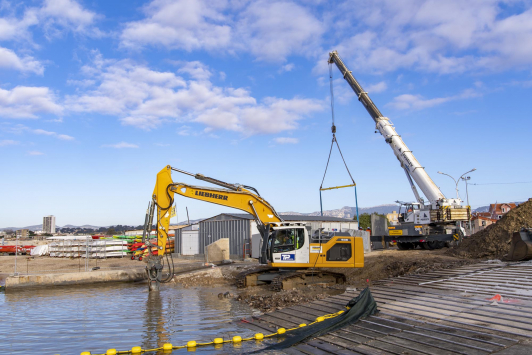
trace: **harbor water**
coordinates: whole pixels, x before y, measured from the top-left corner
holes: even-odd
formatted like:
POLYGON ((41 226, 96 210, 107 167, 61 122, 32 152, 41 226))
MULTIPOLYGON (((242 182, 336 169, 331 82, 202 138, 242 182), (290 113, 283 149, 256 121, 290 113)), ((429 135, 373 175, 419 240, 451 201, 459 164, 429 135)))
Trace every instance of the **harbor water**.
MULTIPOLYGON (((228 339, 235 335, 250 336, 254 333, 238 325, 239 319, 252 315, 252 310, 246 305, 234 300, 218 297, 219 292, 225 292, 228 288, 184 288, 171 284, 162 285, 160 292, 148 292, 146 283, 105 285, 85 287, 59 287, 44 289, 31 289, 14 292, 0 293, 0 333, 2 337, 0 354, 79 354, 84 351, 101 354, 112 348, 119 350, 127 350, 140 345, 143 349, 159 347, 166 343, 182 345, 191 340, 208 342, 217 337, 228 339)), ((198 347, 195 352, 216 354, 221 353, 228 354, 245 353, 260 349, 264 345, 251 341, 240 345, 224 344, 222 349, 216 349, 212 346, 198 347)), ((187 349, 174 350, 173 354, 186 353, 187 349)))

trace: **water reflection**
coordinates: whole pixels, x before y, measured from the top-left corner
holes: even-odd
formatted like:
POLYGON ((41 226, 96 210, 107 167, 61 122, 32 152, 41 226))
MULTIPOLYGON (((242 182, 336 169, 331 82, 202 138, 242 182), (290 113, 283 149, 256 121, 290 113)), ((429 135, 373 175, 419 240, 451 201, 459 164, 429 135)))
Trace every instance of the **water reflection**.
MULTIPOLYGON (((246 337, 254 333, 230 322, 250 315, 251 311, 247 306, 232 300, 218 298, 217 294, 228 289, 206 288, 196 288, 186 289, 171 285, 164 285, 159 293, 149 293, 145 284, 122 284, 111 286, 71 287, 27 290, 14 293, 0 294, 0 333, 2 337, 0 354, 78 354, 84 351, 103 354, 108 349, 127 350, 134 346, 142 346, 143 349, 159 347, 168 342, 179 346, 190 340, 203 341, 210 341, 216 337, 227 339, 235 335, 246 337)), ((197 349, 196 352, 233 354, 254 351, 262 346, 250 341, 235 349, 231 344, 224 345, 222 349, 216 349, 212 346, 197 349)), ((184 349, 175 351, 174 354, 185 353, 184 349)))

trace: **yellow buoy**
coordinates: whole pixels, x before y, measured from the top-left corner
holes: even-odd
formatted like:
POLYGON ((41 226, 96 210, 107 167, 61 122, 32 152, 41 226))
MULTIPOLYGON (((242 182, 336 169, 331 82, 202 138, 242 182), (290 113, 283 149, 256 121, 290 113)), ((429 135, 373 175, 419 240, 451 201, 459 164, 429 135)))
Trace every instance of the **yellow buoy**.
POLYGON ((108 349, 106 353, 106 355, 115 355, 117 354, 117 350, 115 349, 108 349))
POLYGON ((192 348, 196 347, 196 341, 188 341, 186 346, 188 347, 186 348, 192 348))
POLYGON ((325 320, 325 318, 323 317, 320 317, 316 318, 317 323, 318 322, 321 322, 325 320))
POLYGON ((264 335, 261 333, 256 333, 254 337, 256 340, 260 340, 264 339, 264 335))
POLYGON ((299 327, 303 327, 307 326, 307 324, 303 324, 305 323, 301 324, 300 323, 299 327))
POLYGON ((163 350, 171 350, 173 349, 173 345, 170 343, 166 343, 164 344, 163 345, 163 350))
POLYGON ((286 331, 286 329, 284 328, 280 328, 277 330, 277 334, 284 334, 286 331))
POLYGON ((232 339, 233 343, 238 343, 242 341, 242 340, 241 336, 234 336, 232 339))
POLYGON ((224 342, 223 338, 215 338, 214 340, 214 344, 222 344, 224 342))
POLYGON ((91 355, 91 352, 83 352, 79 355, 91 355))
POLYGON ((142 352, 142 348, 139 346, 134 346, 136 347, 132 347, 131 352, 133 354, 138 354, 142 352))

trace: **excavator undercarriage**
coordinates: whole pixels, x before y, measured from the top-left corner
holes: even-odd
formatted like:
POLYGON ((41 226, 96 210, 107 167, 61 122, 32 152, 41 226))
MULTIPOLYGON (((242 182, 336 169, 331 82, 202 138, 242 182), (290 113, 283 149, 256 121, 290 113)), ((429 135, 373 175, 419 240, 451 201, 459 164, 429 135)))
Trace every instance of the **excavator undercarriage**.
POLYGON ((242 272, 236 276, 236 284, 238 288, 252 287, 269 284, 272 291, 289 290, 303 288, 309 285, 315 285, 332 286, 345 283, 346 279, 345 274, 331 272, 322 270, 302 269, 282 269, 264 266, 242 272))

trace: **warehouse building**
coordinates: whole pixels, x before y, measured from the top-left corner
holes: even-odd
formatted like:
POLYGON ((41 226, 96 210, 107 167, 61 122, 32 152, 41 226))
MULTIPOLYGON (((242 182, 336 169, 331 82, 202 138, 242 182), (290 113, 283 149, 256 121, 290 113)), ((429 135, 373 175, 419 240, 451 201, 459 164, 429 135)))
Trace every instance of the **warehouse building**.
MULTIPOLYGON (((252 240, 258 241, 257 236, 260 236, 256 223, 252 215, 243 213, 224 213, 198 222, 199 228, 197 231, 191 231, 182 230, 176 231, 176 252, 186 256, 196 255, 202 257, 206 246, 222 238, 229 238, 230 252, 231 259, 240 259, 251 256, 252 240)), ((358 230, 358 223, 350 219, 322 216, 280 215, 286 222, 301 223, 305 223, 311 227, 311 234, 322 228, 326 231, 336 232, 354 230, 358 230)))

